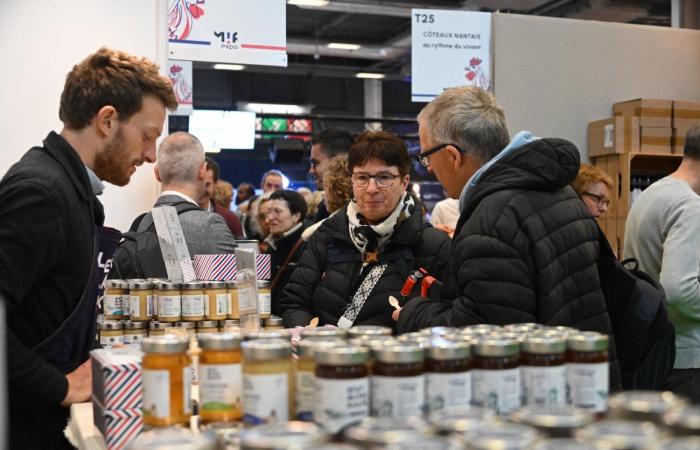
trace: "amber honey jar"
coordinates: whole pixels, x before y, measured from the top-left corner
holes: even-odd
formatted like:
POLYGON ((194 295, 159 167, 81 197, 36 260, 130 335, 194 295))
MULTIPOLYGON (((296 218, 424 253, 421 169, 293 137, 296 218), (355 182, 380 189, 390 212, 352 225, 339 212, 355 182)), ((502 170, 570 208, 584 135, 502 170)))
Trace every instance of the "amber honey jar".
POLYGON ((229 304, 227 288, 225 281, 207 281, 206 286, 205 318, 208 320, 224 320, 228 318, 229 311, 228 313, 229 304))
POLYGON ((205 302, 204 283, 199 281, 194 281, 192 282, 184 283, 182 287, 181 308, 182 320, 187 321, 199 321, 204 320, 205 302))
POLYGON ((242 417, 242 360, 241 347, 242 335, 232 333, 198 335, 198 343, 202 350, 199 360, 200 408, 200 416, 203 423, 222 421, 239 421, 242 417))

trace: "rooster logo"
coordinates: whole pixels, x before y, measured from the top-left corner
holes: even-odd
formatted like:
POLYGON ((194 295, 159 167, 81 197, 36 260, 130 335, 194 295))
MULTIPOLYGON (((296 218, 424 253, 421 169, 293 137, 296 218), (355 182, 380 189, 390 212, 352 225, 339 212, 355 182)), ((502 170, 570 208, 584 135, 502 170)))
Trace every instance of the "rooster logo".
POLYGON ((182 72, 183 68, 178 65, 174 65, 170 68, 169 77, 173 85, 173 89, 178 103, 183 104, 192 104, 192 90, 185 80, 182 72))
POLYGON ((204 10, 198 5, 204 5, 205 0, 170 0, 170 7, 168 13, 168 31, 170 40, 186 40, 189 36, 192 30, 194 21, 204 15, 204 10))
POLYGON ((469 60, 469 66, 465 68, 465 77, 468 81, 469 86, 470 85, 479 87, 483 89, 489 89, 490 85, 490 79, 485 75, 483 67, 481 67, 482 60, 476 57, 474 57, 469 60))

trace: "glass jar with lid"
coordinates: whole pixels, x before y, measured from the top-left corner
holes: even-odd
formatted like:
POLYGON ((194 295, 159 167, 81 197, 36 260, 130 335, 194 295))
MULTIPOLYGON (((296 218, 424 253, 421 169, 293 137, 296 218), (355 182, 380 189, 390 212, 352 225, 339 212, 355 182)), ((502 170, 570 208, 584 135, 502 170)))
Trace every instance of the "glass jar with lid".
POLYGON ((249 425, 258 425, 264 423, 289 420, 294 414, 294 381, 291 357, 291 345, 288 340, 276 339, 260 339, 242 342, 242 346, 244 358, 243 369, 243 422, 249 425))
POLYGON ((470 343, 462 341, 451 341, 443 339, 434 339, 428 342, 426 357, 426 386, 428 413, 431 416, 441 411, 448 411, 456 413, 463 413, 470 409, 472 388, 471 383, 471 360, 470 343))
POLYGON ((200 281, 193 281, 182 284, 182 289, 181 306, 182 312, 182 320, 187 321, 199 321, 204 320, 205 299, 204 288, 204 283, 200 281))
POLYGON ((344 343, 336 339, 327 340, 315 339, 302 339, 298 342, 297 349, 298 358, 293 360, 295 377, 295 405, 296 419, 306 421, 313 421, 314 406, 316 401, 316 383, 315 370, 316 366, 315 355, 316 350, 332 346, 338 346, 344 343))
POLYGON ((170 325, 172 327, 174 324, 174 328, 168 331, 178 335, 187 337, 194 341, 196 337, 196 322, 190 322, 180 321, 170 325))
POLYGON ((99 335, 99 340, 101 345, 106 348, 111 348, 112 346, 124 343, 124 326, 122 322, 116 321, 106 321, 98 323, 99 335))
POLYGON ((124 323, 124 344, 133 344, 140 343, 144 338, 148 336, 148 322, 133 322, 129 321, 124 323))
POLYGON ((202 350, 199 361, 200 405, 200 417, 203 423, 240 420, 242 416, 242 365, 241 346, 242 338, 241 334, 224 333, 222 334, 207 334, 198 336, 198 343, 202 350))
POLYGON ((520 347, 517 341, 510 339, 498 339, 491 337, 480 337, 473 347, 473 367, 472 372, 473 394, 473 403, 478 406, 486 407, 492 409, 498 414, 506 415, 519 408, 521 403, 520 356, 520 347))
POLYGON ((260 330, 256 331, 250 331, 244 333, 244 338, 247 342, 249 340, 270 339, 279 339, 290 340, 291 336, 287 331, 283 330, 260 330))
POLYGON ((524 340, 522 344, 521 360, 522 392, 523 399, 526 405, 559 404, 566 404, 566 349, 567 343, 565 338, 561 336, 528 335, 524 340))
POLYGON ((663 432, 654 424, 650 422, 637 422, 622 420, 613 420, 607 419, 596 422, 576 431, 575 438, 587 442, 592 442, 604 445, 608 445, 614 449, 629 450, 645 450, 649 448, 655 448, 653 446, 668 435, 663 432))
POLYGON ((284 326, 283 319, 279 317, 275 316, 271 316, 263 320, 263 326, 265 330, 284 330, 284 326))
POLYGON ((197 337, 206 334, 215 334, 219 332, 218 321, 208 320, 204 320, 196 323, 196 333, 197 337))
POLYGON ((436 327, 431 327, 425 328, 415 333, 430 337, 435 337, 444 336, 458 331, 458 329, 453 327, 441 326, 436 327))
POLYGON ((271 286, 270 281, 262 280, 257 280, 258 294, 258 307, 260 319, 264 320, 270 317, 271 313, 271 286))
POLYGON ((597 332, 579 332, 568 336, 567 343, 567 384, 570 397, 570 403, 574 406, 601 414, 607 410, 607 404, 609 389, 608 336, 597 332))
POLYGON ((529 405, 522 408, 512 414, 511 419, 514 423, 519 423, 531 426, 535 428, 543 434, 551 438, 573 438, 576 430, 591 424, 595 419, 591 412, 582 410, 569 405, 547 404, 541 405, 529 405))
POLYGON ((172 323, 153 321, 148 323, 149 326, 148 331, 148 336, 162 336, 166 334, 172 326, 172 323))
POLYGON ((370 390, 367 364, 369 351, 364 347, 340 345, 316 347, 315 356, 316 399, 314 411, 314 421, 332 433, 336 433, 352 423, 358 422, 369 415, 370 390))
POLYGON ((104 293, 102 307, 104 318, 110 320, 120 320, 129 316, 128 310, 128 285, 123 280, 115 279, 109 279, 105 281, 104 288, 104 293))
POLYGON ((129 312, 131 321, 150 321, 154 314, 153 307, 153 283, 145 280, 135 280, 129 282, 129 312))
POLYGON ((229 302, 227 289, 225 281, 209 281, 205 283, 206 288, 205 317, 208 320, 224 320, 228 318, 228 306, 229 302))
POLYGON ((216 441, 211 437, 202 433, 192 431, 183 427, 169 427, 165 428, 156 428, 143 432, 132 442, 128 446, 128 450, 217 450, 216 441))
POLYGON ((226 281, 227 293, 227 298, 229 302, 227 315, 229 319, 233 319, 240 320, 239 299, 238 294, 237 285, 236 281, 226 281))
POLYGON ((661 423, 664 416, 673 412, 683 410, 689 406, 689 401, 669 391, 664 392, 654 391, 626 391, 620 392, 610 397, 608 404, 609 410, 608 417, 612 419, 618 419, 640 421, 650 421, 654 423, 661 423))
POLYGON ((323 327, 305 328, 301 331, 301 339, 326 338, 331 338, 344 339, 347 334, 347 330, 341 328, 335 327, 321 326, 323 327))
POLYGON ((144 423, 150 426, 167 426, 177 424, 188 424, 192 412, 191 405, 191 359, 186 353, 189 346, 189 341, 181 337, 166 335, 167 336, 149 337, 143 340, 142 347, 144 354, 142 365, 143 405, 144 423))
POLYGON ((430 422, 436 427, 438 434, 449 435, 461 435, 470 431, 479 429, 487 424, 498 420, 493 410, 475 406, 471 406, 471 408, 464 412, 455 413, 443 410, 437 412, 430 417, 430 422))
POLYGON ((380 335, 391 336, 393 333, 391 328, 382 326, 368 325, 359 325, 347 329, 347 338, 349 339, 364 336, 375 336, 380 335))
POLYGON ((424 366, 425 350, 418 345, 393 341, 385 346, 378 346, 371 349, 373 360, 371 371, 371 415, 381 417, 400 417, 423 416, 425 411, 425 387, 424 366))
POLYGON ((480 335, 486 334, 502 330, 502 328, 500 325, 490 324, 473 324, 475 325, 470 325, 463 328, 462 331, 465 332, 472 333, 480 335))
POLYGON ((164 322, 177 322, 181 320, 181 293, 182 283, 168 281, 164 281, 157 284, 157 310, 158 320, 164 322))
POLYGON ((434 434, 435 429, 421 418, 415 417, 367 417, 357 424, 349 427, 343 432, 345 441, 368 449, 383 448, 391 444, 399 444, 408 443, 434 434))
POLYGON ((691 435, 700 436, 700 406, 691 406, 680 410, 675 410, 667 414, 663 418, 663 423, 677 435, 691 435))
POLYGON ((589 442, 583 442, 570 438, 553 438, 549 439, 545 439, 537 443, 531 450, 608 450, 612 449, 608 445, 589 442))
POLYGON ((241 450, 270 450, 293 449, 305 449, 317 444, 322 444, 328 442, 330 438, 329 434, 314 423, 293 421, 294 422, 278 423, 264 425, 244 431, 240 436, 241 450))
POLYGON ((473 450, 492 450, 497 449, 520 450, 530 450, 535 443, 539 441, 541 437, 536 430, 531 427, 525 425, 502 422, 492 422, 484 424, 479 430, 472 430, 463 434, 461 438, 466 448, 473 450))
POLYGON ((240 323, 240 319, 227 319, 225 320, 219 321, 219 328, 221 332, 230 332, 239 333, 241 332, 240 323))

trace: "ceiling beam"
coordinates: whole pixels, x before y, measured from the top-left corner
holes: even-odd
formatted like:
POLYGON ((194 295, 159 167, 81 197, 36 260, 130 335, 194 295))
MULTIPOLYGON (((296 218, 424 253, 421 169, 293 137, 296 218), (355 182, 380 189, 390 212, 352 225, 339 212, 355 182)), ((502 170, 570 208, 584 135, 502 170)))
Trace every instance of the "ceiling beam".
POLYGON ((377 2, 361 1, 356 2, 352 1, 331 0, 327 5, 323 6, 295 5, 300 8, 305 9, 311 9, 323 11, 384 16, 401 17, 410 17, 411 13, 411 9, 433 9, 456 10, 478 10, 478 7, 470 6, 464 4, 461 8, 438 6, 427 4, 412 4, 384 2, 377 4, 377 2))

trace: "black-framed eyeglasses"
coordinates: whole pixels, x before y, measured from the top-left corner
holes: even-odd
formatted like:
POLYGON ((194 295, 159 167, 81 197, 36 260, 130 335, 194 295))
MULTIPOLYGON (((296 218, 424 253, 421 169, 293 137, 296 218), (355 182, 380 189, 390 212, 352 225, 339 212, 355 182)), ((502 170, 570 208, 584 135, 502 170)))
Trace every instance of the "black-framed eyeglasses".
POLYGON ((462 149, 458 146, 454 144, 448 143, 443 143, 423 152, 419 152, 418 154, 414 155, 414 159, 420 163, 423 167, 428 168, 430 165, 430 156, 435 153, 447 147, 448 146, 452 146, 456 148, 460 153, 463 153, 462 149))
POLYGON ((371 175, 363 173, 350 173, 351 180, 354 185, 360 188, 365 188, 368 186, 371 179, 374 179, 377 187, 384 189, 389 188, 393 186, 396 179, 401 177, 401 175, 396 175, 388 173, 380 173, 375 175, 371 175))
POLYGON ((605 198, 604 196, 596 194, 586 191, 585 191, 581 194, 587 196, 594 200, 597 204, 597 206, 601 207, 603 206, 608 207, 610 204, 610 200, 605 198))

